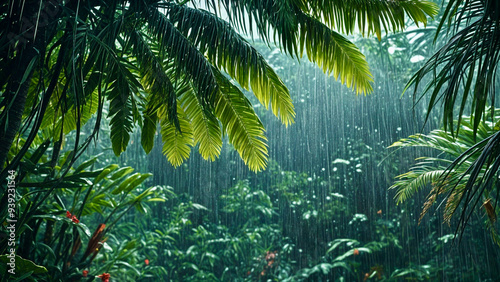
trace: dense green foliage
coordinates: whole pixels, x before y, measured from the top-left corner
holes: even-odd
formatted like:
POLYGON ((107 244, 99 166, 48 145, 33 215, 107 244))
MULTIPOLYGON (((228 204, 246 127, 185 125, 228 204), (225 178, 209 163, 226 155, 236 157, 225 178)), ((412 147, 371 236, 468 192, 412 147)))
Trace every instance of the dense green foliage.
MULTIPOLYGON (((399 179, 391 188, 397 189, 397 201, 402 202, 414 196, 414 194, 430 185, 432 188, 423 209, 421 217, 425 215, 431 206, 436 203, 439 195, 445 195, 446 204, 444 206, 444 220, 449 224, 452 216, 458 209, 462 201, 472 202, 471 206, 461 212, 461 219, 458 228, 462 227, 461 232, 465 231, 462 225, 475 213, 475 209, 481 205, 486 218, 485 222, 487 227, 491 232, 493 240, 500 245, 500 240, 497 229, 498 182, 490 176, 495 174, 497 169, 495 166, 489 167, 481 167, 476 176, 478 186, 485 185, 480 194, 469 194, 466 188, 473 165, 481 155, 479 150, 495 150, 491 148, 484 148, 500 128, 500 117, 497 110, 493 110, 496 123, 485 121, 479 123, 475 133, 473 126, 473 118, 465 116, 455 123, 460 122, 460 132, 454 137, 451 133, 444 130, 435 130, 426 135, 421 134, 412 136, 394 143, 391 147, 425 147, 439 151, 439 155, 435 157, 418 157, 418 162, 409 172, 399 175, 399 179), (460 161, 451 169, 447 169, 457 157, 460 161)), ((493 163, 494 155, 489 154, 487 162, 493 163)))
POLYGON ((362 1, 356 9, 341 5, 323 7, 322 2, 278 1, 129 1, 108 0, 84 2, 74 1, 10 1, 0 3, 0 92, 0 160, 2 178, 7 177, 7 170, 16 170, 39 131, 48 131, 54 144, 58 144, 72 129, 77 131, 74 147, 77 157, 97 135, 102 119, 109 122, 113 152, 119 156, 128 146, 132 130, 137 126, 142 129, 141 143, 146 153, 151 151, 157 130, 162 137, 163 152, 174 166, 178 166, 189 157, 191 148, 197 145, 203 158, 213 160, 219 156, 223 137, 226 136, 248 166, 255 172, 265 168, 268 152, 264 127, 242 89, 250 90, 261 104, 272 111, 286 126, 294 122, 295 111, 287 87, 263 57, 237 30, 252 36, 254 31, 270 45, 277 45, 290 56, 299 57, 306 53, 309 59, 359 93, 370 93, 372 78, 364 56, 355 45, 334 29, 350 34, 357 28, 380 35, 382 24, 387 32, 403 29, 407 16, 416 23, 427 24, 427 17, 437 14, 437 5, 427 1, 362 1), (95 114, 96 118, 90 135, 80 141, 81 127, 95 114), (24 146, 14 152, 16 137, 25 137, 24 146), (348 19, 366 11, 374 12, 362 20, 348 19), (220 14, 222 10, 229 16, 226 22, 220 14), (192 7, 204 4, 205 9, 192 7))
MULTIPOLYGON (((459 141, 466 137, 466 148, 461 148, 463 154, 451 154, 456 158, 439 172, 434 171, 433 179, 440 177, 439 182, 444 183, 448 181, 448 177, 461 180, 452 182, 449 190, 447 216, 451 217, 461 205, 459 229, 463 231, 473 211, 480 201, 490 197, 490 191, 498 194, 500 190, 496 184, 500 165, 500 129, 494 126, 484 137, 484 119, 496 124, 495 106, 497 87, 500 78, 497 72, 500 50, 500 25, 499 2, 494 0, 475 0, 471 1, 451 0, 444 4, 445 8, 435 36, 436 40, 443 33, 442 29, 447 29, 450 35, 434 54, 412 78, 408 83, 407 87, 414 85, 416 94, 420 96, 430 94, 427 110, 427 120, 432 110, 442 101, 444 131, 451 131, 446 144, 442 144, 441 150, 449 146, 454 146, 454 136, 459 141), (465 133, 460 136, 463 126, 461 120, 464 114, 470 115, 470 123, 465 123, 465 133), (419 86, 431 72, 432 76, 423 91, 419 92, 419 86)), ((496 214, 496 200, 489 212, 496 214)), ((437 193, 445 192, 438 187, 437 193)))
POLYGON ((21 1, 11 0, 0 5, 0 154, 1 174, 0 281, 391 281, 412 280, 459 281, 490 281, 500 277, 498 222, 499 117, 495 107, 496 68, 498 61, 498 15, 495 1, 446 1, 439 16, 436 4, 426 1, 318 1, 287 0, 199 1, 21 1), (386 146, 411 133, 438 127, 438 116, 432 110, 443 99, 444 129, 407 137, 392 145, 406 149, 388 152, 386 146), (422 212, 419 191, 431 188, 422 212), (416 92, 395 100, 404 90, 414 83, 416 92), (374 97, 354 97, 353 93, 375 93, 374 97), (442 208, 445 216, 426 216, 442 208), (402 33, 389 33, 403 30, 409 23, 413 29, 402 33), (191 149, 198 149, 200 156, 190 156, 191 149), (438 24, 427 19, 438 15, 438 24), (444 196, 443 205, 432 205, 444 196), (419 164, 409 167, 418 156, 419 164), (429 83, 423 92, 418 86, 429 83), (299 59, 305 54, 310 63, 299 59))

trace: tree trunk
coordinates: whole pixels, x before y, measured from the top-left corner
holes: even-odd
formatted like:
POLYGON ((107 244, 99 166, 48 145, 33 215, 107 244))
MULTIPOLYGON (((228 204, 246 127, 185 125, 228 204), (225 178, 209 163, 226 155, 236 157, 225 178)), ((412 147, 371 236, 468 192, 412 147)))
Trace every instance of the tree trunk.
POLYGON ((36 67, 39 59, 38 57, 44 53, 47 45, 55 35, 57 26, 57 20, 55 20, 60 14, 60 8, 55 1, 46 1, 47 10, 39 11, 39 1, 30 2, 26 0, 24 13, 21 6, 14 7, 9 16, 11 24, 14 27, 10 29, 9 38, 17 38, 16 54, 13 60, 13 64, 14 68, 11 73, 9 81, 3 94, 5 103, 5 108, 0 123, 0 161, 1 175, 5 175, 5 169, 9 151, 13 144, 15 138, 21 127, 23 111, 24 113, 29 88, 31 83, 31 78, 36 67), (38 24, 29 21, 35 17, 40 12, 38 24), (38 31, 34 32, 36 26, 38 31), (47 20, 42 22, 40 19, 47 20))
POLYGON ((30 46, 18 54, 18 59, 11 77, 4 94, 10 105, 7 110, 7 114, 0 124, 0 166, 4 169, 8 153, 13 143, 15 137, 20 129, 27 96, 33 70, 28 69, 30 63, 33 59, 37 60, 37 53, 35 49, 35 43, 30 46), (23 83, 22 80, 28 70, 28 73, 23 83))

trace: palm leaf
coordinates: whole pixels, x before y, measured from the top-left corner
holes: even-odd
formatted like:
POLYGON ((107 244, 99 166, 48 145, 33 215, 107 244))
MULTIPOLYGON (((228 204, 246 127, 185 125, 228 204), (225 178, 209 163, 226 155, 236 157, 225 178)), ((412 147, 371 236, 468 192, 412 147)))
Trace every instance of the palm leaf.
POLYGON ((135 31, 131 33, 131 40, 133 47, 132 52, 137 60, 142 79, 142 84, 145 90, 149 93, 148 98, 148 103, 145 110, 147 115, 151 116, 160 106, 167 106, 168 119, 179 129, 179 127, 177 116, 177 96, 173 85, 161 61, 149 45, 140 31, 135 31))
POLYGON ((267 157, 267 139, 264 134, 265 129, 255 113, 251 104, 238 87, 220 73, 216 76, 221 89, 217 94, 215 105, 215 112, 217 117, 221 122, 223 126, 223 132, 227 134, 229 141, 238 152, 245 163, 252 171, 260 171, 266 167, 267 157))
POLYGON ((187 75, 193 80, 193 84, 196 89, 197 93, 203 97, 203 106, 208 107, 209 103, 217 91, 218 86, 213 73, 211 65, 203 55, 170 21, 165 15, 161 13, 155 8, 150 8, 146 16, 148 24, 147 25, 149 31, 154 34, 162 50, 172 59, 175 64, 177 72, 177 76, 181 76, 181 71, 183 75, 187 75))
POLYGON ((133 108, 131 100, 133 99, 131 86, 124 72, 128 72, 128 70, 115 63, 111 69, 112 72, 109 79, 112 81, 108 92, 108 99, 110 102, 108 116, 111 118, 110 123, 111 130, 110 135, 114 153, 118 156, 126 149, 129 141, 133 126, 133 108))
POLYGON ((141 144, 145 152, 148 154, 150 153, 154 146, 154 140, 157 130, 157 124, 158 120, 156 112, 150 114, 146 113, 143 115, 143 119, 141 131, 141 144))
POLYGON ((280 118, 285 125, 292 123, 295 115, 294 108, 287 88, 275 72, 264 59, 262 55, 236 32, 231 27, 228 23, 208 12, 183 6, 173 5, 169 5, 169 17, 180 31, 199 48, 200 52, 205 53, 211 62, 220 69, 222 69, 237 81, 244 88, 250 91, 250 85, 252 91, 262 104, 267 108, 271 105, 272 110, 275 115, 280 118))
MULTIPOLYGON (((422 211, 421 218, 436 201, 438 195, 445 195, 444 206, 444 220, 449 223, 461 204, 462 208, 456 233, 460 232, 460 238, 469 219, 480 203, 484 202, 485 195, 492 195, 491 191, 497 187, 496 176, 500 166, 500 135, 493 122, 483 121, 477 126, 478 130, 474 133, 474 126, 467 121, 471 117, 463 117, 460 122, 460 131, 454 138, 450 132, 442 130, 434 130, 430 134, 411 136, 407 139, 403 139, 395 143, 390 147, 425 147, 435 149, 445 154, 437 158, 425 157, 419 158, 420 162, 407 173, 398 176, 399 180, 390 188, 398 189, 397 196, 399 202, 406 200, 419 190, 424 188, 428 183, 432 183, 433 188, 430 193, 422 211), (448 165, 445 170, 441 165, 443 162, 448 165)), ((498 112, 491 108, 495 119, 499 118, 498 112)))
MULTIPOLYGON (((168 161, 175 167, 180 166, 185 160, 189 158, 191 148, 194 144, 193 139, 193 131, 191 125, 188 120, 185 113, 179 104, 176 111, 179 118, 179 123, 181 131, 177 130, 174 124, 167 119, 166 118, 161 121, 161 133, 163 145, 163 152, 167 157, 168 161)), ((161 109, 164 111, 167 109, 163 108, 161 109)))
POLYGON ((333 73, 334 77, 338 79, 340 77, 342 83, 351 88, 356 89, 356 93, 370 93, 373 89, 370 83, 373 79, 370 73, 369 68, 364 56, 355 45, 344 37, 329 28, 320 22, 304 14, 299 14, 299 18, 301 22, 300 33, 300 53, 302 54, 304 50, 310 60, 316 63, 322 68, 325 73, 333 73))
POLYGON ((409 172, 399 175, 395 178, 401 179, 394 184, 388 189, 397 189, 396 198, 398 204, 403 202, 412 197, 416 193, 428 185, 437 182, 445 171, 444 169, 426 168, 419 166, 414 168, 409 172))
MULTIPOLYGON (((430 99, 426 120, 428 119, 432 109, 436 107, 439 101, 443 102, 443 122, 445 126, 445 130, 449 129, 455 131, 453 124, 457 108, 459 122, 466 108, 469 104, 473 122, 473 130, 475 134, 486 110, 488 97, 494 106, 496 73, 500 55, 500 42, 498 21, 494 20, 496 16, 487 6, 496 1, 466 1, 462 8, 463 1, 449 1, 442 19, 438 28, 438 33, 446 22, 455 21, 455 33, 444 46, 439 49, 412 78, 407 85, 407 89, 413 85, 416 93, 419 86, 428 73, 435 73, 422 94, 430 93, 430 99)), ((461 127, 456 127, 457 134, 461 127)))
POLYGON ((200 99, 191 88, 189 84, 185 85, 180 101, 185 112, 193 127, 194 145, 199 144, 199 152, 204 159, 209 159, 213 161, 220 155, 222 144, 222 133, 219 122, 211 112, 204 111, 200 99))
POLYGON ((417 25, 421 23, 425 26, 427 23, 427 17, 437 15, 438 11, 438 7, 435 3, 428 1, 409 1, 405 0, 389 1, 385 0, 381 1, 361 0, 334 1, 320 0, 295 0, 300 6, 302 11, 306 13, 310 11, 312 15, 317 19, 324 19, 326 24, 330 27, 334 28, 345 34, 351 34, 358 30, 364 35, 369 35, 375 33, 380 40, 382 32, 397 31, 404 30, 406 21, 405 14, 417 25))
POLYGON ((262 1, 253 0, 235 1, 225 0, 217 1, 218 5, 212 0, 206 0, 207 5, 215 11, 222 6, 229 16, 229 21, 240 29, 252 31, 254 22, 260 35, 268 44, 273 40, 286 52, 292 56, 299 56, 299 50, 304 43, 305 33, 310 38, 315 38, 314 44, 307 47, 314 47, 316 56, 310 58, 326 71, 332 72, 350 87, 356 87, 356 93, 367 93, 371 91, 371 76, 364 58, 350 42, 344 38, 340 39, 338 34, 334 33, 330 28, 339 28, 343 33, 353 33, 357 22, 360 31, 369 33, 375 32, 380 37, 381 25, 387 30, 399 30, 404 27, 405 19, 405 13, 416 23, 427 23, 427 15, 434 16, 437 12, 437 5, 428 1, 373 1, 363 0, 341 1, 268 0, 262 1), (332 52, 339 49, 340 46, 348 56, 356 56, 347 60, 332 52), (336 46, 324 52, 325 47, 328 47, 332 42, 336 46), (328 38, 324 43, 321 39, 324 35, 328 38), (340 58, 341 62, 334 62, 340 58), (328 26, 324 25, 323 20, 328 26))

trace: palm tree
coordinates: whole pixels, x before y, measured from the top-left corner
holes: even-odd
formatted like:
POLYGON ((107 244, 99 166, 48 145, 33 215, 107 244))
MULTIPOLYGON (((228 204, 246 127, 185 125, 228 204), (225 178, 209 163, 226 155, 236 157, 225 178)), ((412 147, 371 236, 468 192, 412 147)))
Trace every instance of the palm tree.
POLYGON ((349 1, 259 0, 229 1, 165 1, 153 0, 131 1, 107 0, 81 1, 73 0, 21 1, 12 0, 0 4, 0 92, 0 159, 3 180, 8 170, 16 168, 39 132, 50 134, 53 146, 52 159, 57 159, 66 134, 76 129, 73 161, 98 134, 101 121, 107 116, 111 129, 110 136, 114 153, 118 155, 126 149, 132 129, 138 125, 142 130, 141 142, 146 153, 152 149, 155 134, 161 133, 164 153, 175 167, 188 158, 192 147, 198 144, 200 154, 206 159, 214 159, 219 155, 225 134, 250 169, 257 171, 265 168, 267 157, 265 130, 243 90, 249 90, 286 125, 293 123, 295 113, 288 89, 263 57, 237 30, 250 35, 255 31, 269 45, 276 44, 288 55, 299 58, 305 53, 309 59, 359 93, 370 93, 372 79, 367 63, 357 47, 337 31, 348 35, 358 30, 367 35, 403 29, 407 17, 416 23, 426 24, 427 17, 437 14, 437 5, 427 1, 375 1, 363 0, 349 1), (93 132, 82 141, 81 128, 92 116, 96 116, 93 132), (228 14, 226 21, 221 14, 228 14), (205 9, 197 8, 202 3, 205 9))
MULTIPOLYGON (((500 246, 500 237, 497 230, 496 213, 499 195, 489 189, 470 195, 471 190, 466 189, 470 177, 470 168, 477 160, 481 156, 480 152, 470 153, 470 149, 478 144, 487 142, 498 130, 498 124, 487 121, 481 121, 475 132, 472 118, 468 116, 462 118, 460 122, 460 132, 454 136, 451 132, 442 129, 434 130, 428 134, 417 134, 400 140, 389 146, 398 148, 419 147, 429 148, 440 153, 436 156, 418 157, 418 163, 407 172, 397 176, 398 180, 390 187, 397 190, 396 197, 398 204, 407 200, 428 186, 432 186, 419 220, 426 214, 430 207, 438 201, 438 196, 445 195, 445 199, 440 203, 444 208, 444 221, 450 224, 452 217, 459 207, 462 200, 467 198, 474 199, 473 206, 480 204, 487 219, 485 223, 490 231, 495 242, 500 246), (468 156, 451 170, 446 168, 452 164, 454 159, 460 158, 464 155, 468 156)), ((495 172, 483 166, 476 177, 478 183, 490 181, 490 174, 495 172)), ((462 236, 467 220, 472 216, 473 208, 461 212, 465 220, 460 220, 457 229, 462 236)), ((494 116, 498 120, 500 115, 497 109, 494 116)), ((499 183, 495 181, 493 185, 498 189, 499 183)), ((456 122, 453 126, 459 126, 456 122)))
MULTIPOLYGON (((490 119, 493 123, 498 119, 494 111, 497 84, 498 80, 497 70, 500 52, 500 2, 491 0, 475 0, 471 1, 451 0, 447 4, 441 21, 436 34, 436 38, 442 35, 444 27, 448 24, 448 32, 452 33, 447 43, 442 46, 411 79, 406 88, 414 85, 415 91, 419 91, 419 86, 425 77, 431 73, 431 81, 425 88, 422 95, 430 94, 427 117, 433 108, 437 107, 438 102, 442 100, 444 131, 449 130, 451 135, 461 137, 460 132, 464 130, 462 119, 464 113, 470 112, 470 119, 471 139, 466 150, 464 150, 445 168, 439 174, 441 183, 448 186, 448 199, 453 198, 455 208, 462 204, 459 227, 465 227, 472 212, 482 198, 496 187, 498 193, 497 177, 500 164, 500 132, 498 127, 494 126, 487 136, 479 136, 484 119, 490 119), (450 175, 456 175, 453 182, 449 182, 450 175), (488 100, 492 107, 488 110, 488 100), (461 194, 459 198, 451 196, 461 194)), ((449 210, 451 216, 457 209, 449 210)), ((435 189, 435 197, 441 189, 435 189)))

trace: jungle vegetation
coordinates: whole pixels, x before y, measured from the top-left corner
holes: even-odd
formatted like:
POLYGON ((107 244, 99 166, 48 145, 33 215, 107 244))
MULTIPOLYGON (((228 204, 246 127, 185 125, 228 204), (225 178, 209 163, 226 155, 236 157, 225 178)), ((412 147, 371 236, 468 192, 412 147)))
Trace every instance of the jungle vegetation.
POLYGON ((500 23, 496 0, 456 1, 335 1, 269 0, 143 1, 9 0, 0 4, 0 179, 2 187, 0 258, 3 281, 267 281, 468 280, 491 280, 500 275, 498 224, 499 117, 495 105, 500 23), (15 218, 15 240, 10 240, 9 220, 15 218), (14 185, 15 209, 8 206, 14 185), (445 217, 431 214, 442 207, 445 217), (12 252, 15 272, 9 272, 12 252), (420 190, 427 190, 427 199, 420 197, 420 190), (415 133, 435 129, 426 135, 415 133), (200 156, 189 154, 195 148, 200 156))

